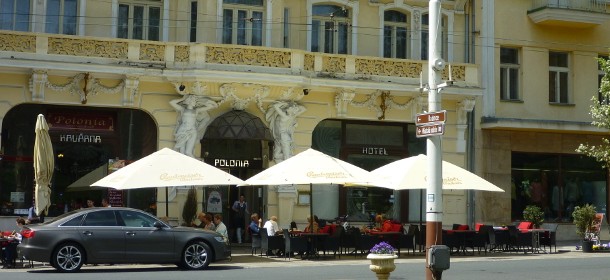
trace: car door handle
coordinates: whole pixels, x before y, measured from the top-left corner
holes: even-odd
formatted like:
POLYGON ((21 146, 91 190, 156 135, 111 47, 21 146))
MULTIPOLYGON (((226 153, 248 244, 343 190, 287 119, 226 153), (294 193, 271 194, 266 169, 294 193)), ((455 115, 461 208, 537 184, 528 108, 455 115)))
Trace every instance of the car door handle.
POLYGON ((125 233, 127 234, 126 235, 130 236, 134 236, 137 234, 135 232, 129 231, 125 233))
POLYGON ((89 231, 83 231, 82 233, 87 236, 92 236, 93 234, 93 232, 89 231))

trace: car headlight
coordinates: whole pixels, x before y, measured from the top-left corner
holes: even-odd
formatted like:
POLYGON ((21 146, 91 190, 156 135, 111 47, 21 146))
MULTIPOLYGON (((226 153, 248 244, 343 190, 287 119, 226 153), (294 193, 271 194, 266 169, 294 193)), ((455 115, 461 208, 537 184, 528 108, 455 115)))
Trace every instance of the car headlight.
POLYGON ((214 237, 216 241, 225 243, 226 244, 230 243, 229 242, 228 238, 223 236, 217 236, 215 237, 214 237))

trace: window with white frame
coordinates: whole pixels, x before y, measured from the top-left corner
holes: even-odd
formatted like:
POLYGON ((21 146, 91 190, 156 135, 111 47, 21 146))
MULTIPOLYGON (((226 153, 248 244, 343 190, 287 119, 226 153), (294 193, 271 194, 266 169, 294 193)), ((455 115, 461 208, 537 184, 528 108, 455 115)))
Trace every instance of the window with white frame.
POLYGON ((407 58, 408 54, 410 53, 409 22, 410 15, 394 10, 389 10, 384 12, 384 23, 383 38, 384 42, 383 49, 383 56, 387 58, 407 58))
MULTIPOLYGON (((610 100, 606 97, 604 97, 604 96, 600 90, 602 86, 602 81, 606 73, 600 63, 598 63, 598 88, 597 86, 598 92, 598 101, 601 103, 606 104, 610 104, 610 100)), ((598 58, 606 61, 610 58, 606 55, 599 55, 598 58)))
POLYGON ((75 35, 77 34, 77 21, 78 5, 77 0, 47 0, 45 27, 45 32, 48 33, 75 35))
POLYGON ((350 14, 349 10, 339 6, 333 5, 314 5, 313 8, 312 18, 311 51, 338 54, 347 54, 351 52, 351 46, 350 42, 351 38, 350 29, 350 14))
POLYGON ((557 52, 549 51, 549 102, 554 103, 569 104, 569 57, 568 53, 564 52, 557 52))
POLYGON ((146 40, 158 41, 160 39, 161 25, 160 27, 161 21, 162 1, 158 0, 154 1, 127 1, 119 2, 117 36, 119 38, 146 40))
POLYGON ((501 100, 520 100, 519 91, 519 77, 520 69, 519 54, 519 50, 516 48, 500 47, 500 88, 501 100))
POLYGON ((190 22, 189 37, 189 41, 192 42, 196 42, 197 40, 197 29, 198 9, 198 5, 197 1, 192 1, 190 7, 190 22))
POLYGON ((264 6, 263 0, 223 0, 223 28, 222 43, 227 44, 249 45, 256 46, 261 46, 263 43, 263 28, 264 6))
POLYGON ((30 0, 0 0, 0 29, 4 30, 25 31, 30 31, 30 23, 31 5, 30 0))
MULTIPOLYGON (((429 22, 429 14, 423 14, 421 18, 421 32, 420 59, 424 60, 428 60, 429 22)), ((448 17, 445 15, 441 15, 440 19, 441 21, 439 25, 440 29, 441 46, 440 53, 440 57, 447 61, 448 55, 448 17)))

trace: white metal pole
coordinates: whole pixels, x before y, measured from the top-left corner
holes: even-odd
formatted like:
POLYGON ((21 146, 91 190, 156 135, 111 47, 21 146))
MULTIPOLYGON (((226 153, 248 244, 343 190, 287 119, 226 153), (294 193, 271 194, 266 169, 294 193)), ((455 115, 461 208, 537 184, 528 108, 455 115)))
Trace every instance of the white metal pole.
MULTIPOLYGON (((432 245, 442 244, 442 216, 443 211, 442 188, 442 171, 441 167, 442 157, 442 135, 427 137, 428 177, 428 181, 426 203, 426 257, 429 249, 432 245)), ((428 97, 428 112, 436 112, 441 110, 441 96, 438 87, 440 83, 440 76, 438 72, 443 70, 445 65, 440 54, 441 33, 439 28, 441 28, 440 22, 442 18, 440 14, 441 8, 441 0, 429 0, 428 28, 429 43, 428 52, 428 84, 429 88, 428 97)), ((440 273, 434 276, 430 269, 426 268, 426 279, 430 280, 435 279, 440 279, 440 273)), ((429 260, 426 258, 426 267, 428 267, 429 260)))

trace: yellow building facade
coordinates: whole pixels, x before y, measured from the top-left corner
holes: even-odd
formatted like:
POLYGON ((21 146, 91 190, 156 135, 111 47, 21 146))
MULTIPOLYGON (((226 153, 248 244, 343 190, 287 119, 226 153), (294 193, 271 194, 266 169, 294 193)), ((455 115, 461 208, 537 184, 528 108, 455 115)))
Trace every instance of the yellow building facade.
MULTIPOLYGON (((178 224, 184 222, 181 215, 188 188, 164 190, 154 188, 117 193, 106 190, 85 190, 75 182, 118 163, 134 161, 164 147, 176 148, 181 114, 171 103, 193 95, 213 105, 197 114, 197 122, 207 121, 192 150, 195 157, 245 179, 283 159, 311 147, 371 170, 393 160, 425 152, 425 138, 415 137, 415 115, 426 111, 427 43, 428 1, 294 1, 198 0, 18 1, 1 1, 7 18, 0 33, 0 114, 2 122, 0 201, 5 215, 21 215, 29 206, 33 188, 31 160, 36 114, 44 114, 50 124, 56 159, 51 216, 79 206, 79 201, 112 196, 116 204, 145 209, 156 203, 156 214, 178 224), (288 126, 290 141, 277 137, 272 105, 284 102, 304 107, 288 126)), ((442 72, 443 80, 453 80, 453 86, 442 89, 442 107, 448 114, 443 137, 443 159, 485 175, 507 191, 506 180, 491 175, 508 172, 480 166, 493 157, 487 143, 497 134, 514 133, 480 124, 474 116, 489 117, 482 106, 489 91, 481 84, 483 73, 474 55, 481 56, 479 30, 482 20, 475 23, 470 1, 442 1, 441 53, 448 64, 442 72)), ((232 216, 230 207, 240 194, 245 194, 251 212, 278 216, 280 226, 287 227, 293 221, 303 225, 313 201, 314 213, 324 220, 341 216, 365 216, 383 212, 404 223, 421 221, 422 190, 396 192, 375 188, 345 188, 334 186, 315 186, 312 194, 308 186, 220 187, 198 188, 198 210, 232 216)), ((510 203, 507 194, 470 194, 464 191, 444 191, 444 224, 465 223, 475 220, 503 221, 507 214, 489 214, 489 210, 510 203), (473 198, 486 200, 470 215, 473 198)), ((526 102, 515 104, 495 101, 495 117, 510 117, 514 109, 504 106, 533 106, 526 102)), ((586 123, 585 97, 576 114, 586 123)))
POLYGON ((598 89, 604 73, 598 66, 597 59, 601 57, 607 58, 610 42, 608 22, 610 18, 606 1, 537 1, 524 0, 520 1, 477 1, 483 17, 479 17, 481 42, 480 64, 484 91, 482 111, 478 111, 476 151, 477 172, 506 190, 505 194, 485 199, 488 194, 479 193, 477 210, 482 220, 506 223, 521 219, 524 207, 532 204, 541 207, 545 213, 545 222, 560 222, 560 228, 570 228, 557 235, 567 239, 576 239, 571 224, 571 213, 574 207, 587 203, 594 204, 599 212, 607 213, 607 172, 599 163, 574 151, 581 143, 596 144, 609 133, 591 125, 592 119, 589 112, 593 96, 598 97, 598 89))

